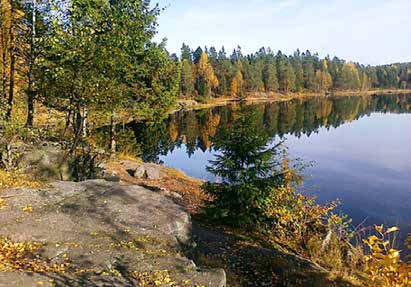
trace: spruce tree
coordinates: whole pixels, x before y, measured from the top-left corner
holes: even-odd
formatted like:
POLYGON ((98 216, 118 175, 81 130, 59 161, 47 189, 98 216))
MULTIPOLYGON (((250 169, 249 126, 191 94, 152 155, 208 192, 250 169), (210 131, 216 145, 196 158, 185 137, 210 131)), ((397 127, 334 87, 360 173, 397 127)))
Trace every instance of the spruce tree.
POLYGON ((231 124, 225 127, 220 127, 214 139, 214 148, 217 153, 216 160, 210 161, 211 165, 206 169, 220 179, 218 183, 207 182, 202 188, 213 196, 214 200, 208 204, 207 211, 214 219, 238 226, 255 228, 259 223, 263 223, 267 219, 266 210, 266 204, 269 204, 271 194, 284 183, 284 178, 281 172, 281 163, 279 145, 272 147, 267 146, 272 137, 261 128, 263 123, 256 107, 242 106, 231 124))
POLYGON ((278 80, 277 75, 277 71, 274 59, 270 57, 266 62, 263 74, 263 78, 266 92, 273 92, 278 90, 279 88, 278 80))

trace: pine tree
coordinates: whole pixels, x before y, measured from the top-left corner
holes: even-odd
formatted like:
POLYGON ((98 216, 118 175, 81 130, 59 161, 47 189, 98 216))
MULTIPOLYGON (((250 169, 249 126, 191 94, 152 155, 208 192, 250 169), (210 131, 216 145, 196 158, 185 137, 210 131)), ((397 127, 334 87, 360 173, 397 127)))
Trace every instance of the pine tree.
POLYGON ((192 65, 188 59, 183 59, 181 65, 181 79, 180 86, 181 92, 184 96, 189 97, 193 96, 194 88, 194 81, 193 76, 192 65))
POLYGON ((231 76, 231 70, 232 66, 230 61, 227 57, 224 47, 222 47, 218 54, 218 63, 217 74, 219 82, 218 93, 221 95, 226 95, 228 94, 230 90, 231 76))
POLYGON ((203 49, 200 47, 198 47, 193 53, 193 60, 194 64, 198 65, 199 62, 203 53, 203 49))
POLYGON ((277 63, 277 71, 280 89, 286 93, 290 92, 291 91, 295 91, 295 81, 296 79, 294 71, 287 57, 280 52, 282 51, 279 51, 276 57, 277 63))
POLYGON ((277 75, 277 71, 274 59, 271 57, 266 61, 263 76, 264 83, 266 92, 271 92, 278 91, 279 87, 279 85, 277 75))
POLYGON ((302 58, 303 64, 302 62, 303 67, 304 79, 304 87, 309 90, 314 90, 315 88, 315 74, 314 59, 310 52, 310 51, 307 50, 306 52, 302 54, 302 58))
POLYGON ((301 91, 304 87, 304 73, 302 64, 301 59, 301 55, 299 50, 297 50, 291 59, 292 66, 295 74, 296 79, 295 80, 295 90, 297 91, 301 91))
POLYGON ((181 61, 186 60, 191 64, 193 60, 192 57, 192 53, 190 47, 184 43, 182 44, 181 53, 181 61))
POLYGON ((292 66, 288 61, 287 63, 287 68, 285 86, 284 84, 285 91, 286 93, 290 92, 294 92, 296 90, 295 81, 296 79, 294 71, 292 66))

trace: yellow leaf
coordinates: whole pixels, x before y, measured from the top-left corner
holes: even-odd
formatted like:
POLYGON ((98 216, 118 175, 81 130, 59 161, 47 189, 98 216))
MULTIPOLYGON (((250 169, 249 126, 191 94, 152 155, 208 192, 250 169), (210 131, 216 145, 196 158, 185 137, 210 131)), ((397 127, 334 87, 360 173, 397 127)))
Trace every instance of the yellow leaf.
POLYGON ((33 212, 33 208, 32 205, 28 205, 23 208, 23 212, 32 213, 33 212))
POLYGON ((386 232, 388 234, 394 232, 399 231, 399 228, 397 227, 393 227, 389 228, 386 232))
POLYGON ((383 225, 379 226, 375 225, 375 229, 380 233, 382 233, 383 229, 383 225))

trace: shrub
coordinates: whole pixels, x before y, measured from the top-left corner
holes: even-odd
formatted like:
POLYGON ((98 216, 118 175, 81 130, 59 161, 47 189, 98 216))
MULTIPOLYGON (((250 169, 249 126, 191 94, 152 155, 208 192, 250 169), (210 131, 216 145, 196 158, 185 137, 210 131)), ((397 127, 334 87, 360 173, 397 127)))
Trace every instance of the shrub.
POLYGON ((380 226, 375 226, 376 234, 371 236, 367 239, 363 241, 369 249, 369 254, 365 257, 366 265, 365 271, 370 275, 370 281, 373 286, 390 287, 394 286, 403 287, 409 286, 409 275, 410 269, 405 263, 401 261, 400 252, 393 247, 390 240, 390 235, 400 230, 396 227, 385 229, 383 225, 380 226))

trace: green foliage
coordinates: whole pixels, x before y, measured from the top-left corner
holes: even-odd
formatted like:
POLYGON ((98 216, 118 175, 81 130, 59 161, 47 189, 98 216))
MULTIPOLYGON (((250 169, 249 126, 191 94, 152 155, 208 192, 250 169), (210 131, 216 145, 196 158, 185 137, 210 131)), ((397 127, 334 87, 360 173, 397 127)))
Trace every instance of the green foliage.
POLYGON ((193 76, 192 65, 188 59, 183 59, 181 65, 181 81, 180 86, 181 92, 184 96, 188 96, 189 97, 193 95, 194 89, 194 81, 193 76))
POLYGON ((43 102, 59 110, 72 112, 81 117, 80 109, 84 106, 93 111, 114 111, 118 109, 126 108, 140 118, 152 118, 162 114, 173 105, 178 92, 179 74, 179 66, 169 58, 163 44, 157 45, 151 42, 157 25, 156 20, 159 13, 159 8, 150 8, 150 1, 112 1, 108 2, 97 0, 89 1, 77 0, 61 5, 50 5, 49 15, 51 19, 48 36, 45 42, 46 53, 40 64, 42 75, 40 86, 43 102))
POLYGON ((276 67, 275 63, 273 59, 268 59, 266 62, 265 67, 263 73, 263 77, 265 89, 268 92, 273 92, 278 90, 279 86, 277 76, 276 67))

